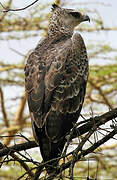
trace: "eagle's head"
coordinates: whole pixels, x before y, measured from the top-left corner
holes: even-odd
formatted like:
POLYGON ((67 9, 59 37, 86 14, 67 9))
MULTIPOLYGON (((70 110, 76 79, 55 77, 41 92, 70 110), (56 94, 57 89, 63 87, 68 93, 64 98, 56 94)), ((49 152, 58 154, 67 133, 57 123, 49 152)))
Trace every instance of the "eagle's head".
POLYGON ((81 14, 81 13, 76 11, 72 9, 68 9, 62 8, 55 4, 53 4, 52 7, 52 14, 50 18, 49 26, 49 30, 52 31, 58 30, 59 31, 68 31, 73 32, 74 28, 82 22, 87 21, 91 22, 90 21, 90 20, 89 16, 81 14))

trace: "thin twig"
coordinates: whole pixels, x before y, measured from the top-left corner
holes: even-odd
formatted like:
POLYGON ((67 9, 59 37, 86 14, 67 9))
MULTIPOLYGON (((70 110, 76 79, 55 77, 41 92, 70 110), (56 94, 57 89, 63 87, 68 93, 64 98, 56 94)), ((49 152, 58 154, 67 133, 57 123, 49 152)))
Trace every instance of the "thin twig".
POLYGON ((102 97, 106 105, 109 105, 107 106, 111 109, 113 109, 112 105, 110 103, 104 93, 102 89, 93 82, 91 78, 89 82, 91 85, 92 86, 97 90, 99 91, 99 93, 102 97))
MULTIPOLYGON (((25 91, 23 91, 21 99, 17 110, 13 121, 15 123, 12 125, 16 126, 14 125, 19 125, 21 128, 24 123, 23 121, 22 123, 24 109, 25 107, 26 102, 26 98, 25 91)), ((12 137, 9 137, 4 140, 4 144, 8 145, 12 139, 12 137)), ((7 135, 11 135, 9 136, 14 135, 17 133, 17 130, 12 131, 14 132, 8 132, 7 135)))
MULTIPOLYGON (((7 12, 5 12, 0 18, 1 23, 2 22, 7 14, 7 12)), ((7 5, 6 9, 9 9, 10 5, 11 7, 12 0, 9 0, 8 4, 7 5)), ((1 3, 0 2, 0 4, 1 4, 1 3)))
POLYGON ((0 94, 1 104, 1 108, 4 120, 6 128, 7 127, 9 127, 9 124, 6 111, 5 108, 4 101, 4 97, 3 92, 1 87, 0 90, 0 94))
POLYGON ((13 159, 14 157, 14 160, 18 161, 20 164, 25 170, 29 175, 31 177, 35 176, 34 175, 32 171, 31 171, 26 163, 16 155, 13 153, 10 155, 13 159))
MULTIPOLYGON (((81 151, 76 157, 74 161, 75 162, 79 161, 83 156, 84 158, 87 154, 91 153, 100 146, 106 142, 110 139, 116 134, 117 134, 117 128, 115 128, 115 129, 103 138, 97 142, 95 143, 90 147, 85 150, 81 151)), ((62 171, 70 167, 71 163, 72 160, 68 162, 61 165, 57 170, 56 175, 60 173, 60 168, 62 171)), ((53 176, 49 176, 47 179, 47 180, 51 180, 53 176)))
POLYGON ((4 10, 1 12, 5 13, 11 11, 21 11, 26 9, 30 7, 35 4, 35 3, 39 1, 40 0, 35 0, 35 1, 28 5, 22 8, 15 9, 11 9, 6 7, 0 2, 0 4, 4 10))

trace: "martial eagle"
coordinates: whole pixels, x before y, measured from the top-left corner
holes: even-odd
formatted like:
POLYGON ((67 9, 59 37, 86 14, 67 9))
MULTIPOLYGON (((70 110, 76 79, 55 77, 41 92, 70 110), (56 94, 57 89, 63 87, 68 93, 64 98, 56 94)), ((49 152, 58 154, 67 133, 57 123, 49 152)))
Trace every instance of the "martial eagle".
MULTIPOLYGON (((80 34, 73 32, 75 27, 79 24, 84 21, 90 21, 89 17, 78 12, 72 9, 65 9, 53 4, 52 7, 52 14, 50 18, 48 31, 47 35, 37 46, 31 54, 30 54, 25 67, 25 85, 29 109, 32 123, 32 127, 35 140, 39 144, 42 157, 44 162, 48 161, 54 158, 60 157, 66 142, 66 136, 73 127, 74 123, 78 120, 83 104, 88 76, 88 61, 86 49, 83 39, 80 34)), ((49 163, 46 167, 48 173, 54 172, 54 167, 57 166, 58 161, 54 161, 49 163)))

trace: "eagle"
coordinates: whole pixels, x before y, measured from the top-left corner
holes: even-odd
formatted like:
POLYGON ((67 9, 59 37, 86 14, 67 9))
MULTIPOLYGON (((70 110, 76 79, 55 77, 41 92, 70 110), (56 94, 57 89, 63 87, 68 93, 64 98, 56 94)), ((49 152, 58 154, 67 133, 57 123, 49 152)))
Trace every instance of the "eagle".
POLYGON ((71 130, 78 119, 81 111, 84 100, 86 90, 86 86, 88 78, 88 60, 86 48, 82 36, 78 33, 74 33, 74 28, 82 22, 86 21, 90 21, 89 16, 80 13, 72 9, 61 8, 61 7, 53 3, 52 8, 52 12, 49 21, 49 26, 47 36, 39 42, 37 46, 29 56, 25 68, 25 83, 26 95, 28 103, 31 118, 33 133, 36 143, 39 145, 41 154, 44 162, 51 161, 44 166, 49 174, 53 172, 58 163, 58 160, 52 161, 50 160, 60 157, 66 142, 66 136, 71 130))

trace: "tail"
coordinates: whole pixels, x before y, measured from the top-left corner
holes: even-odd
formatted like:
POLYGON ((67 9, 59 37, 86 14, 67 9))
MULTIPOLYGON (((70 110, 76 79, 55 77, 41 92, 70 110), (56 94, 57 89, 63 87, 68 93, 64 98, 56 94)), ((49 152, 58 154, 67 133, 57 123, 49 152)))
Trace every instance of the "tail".
POLYGON ((48 174, 54 173, 56 170, 56 168, 58 164, 59 160, 55 159, 59 157, 60 157, 63 150, 65 144, 65 140, 63 140, 63 139, 56 143, 50 142, 47 136, 44 135, 44 134, 45 130, 42 134, 42 135, 39 139, 41 155, 42 155, 43 159, 44 162, 51 161, 46 164, 48 165, 45 165, 45 167, 47 171, 48 174), (54 159, 56 160, 53 160, 54 159))
POLYGON ((58 164, 59 160, 56 160, 57 159, 56 158, 60 157, 61 154, 63 150, 64 146, 66 142, 65 138, 64 140, 63 138, 55 143, 50 141, 45 132, 45 127, 41 128, 42 129, 37 128, 36 124, 34 122, 33 124, 33 130, 34 136, 38 143, 40 147, 40 150, 44 163, 48 162, 46 161, 51 161, 49 162, 45 165, 45 169, 46 168, 48 174, 54 174, 56 170, 56 168, 58 164), (52 159, 56 159, 54 160, 52 159))

